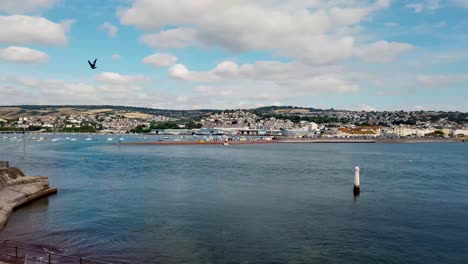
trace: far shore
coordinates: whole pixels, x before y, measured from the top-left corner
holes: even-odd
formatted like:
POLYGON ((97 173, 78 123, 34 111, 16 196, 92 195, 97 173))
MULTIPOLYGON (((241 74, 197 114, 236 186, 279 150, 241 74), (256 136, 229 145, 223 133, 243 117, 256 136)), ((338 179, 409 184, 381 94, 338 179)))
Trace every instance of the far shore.
MULTIPOLYGON (((395 139, 384 138, 368 139, 341 139, 337 138, 335 139, 291 139, 269 140, 259 140, 237 141, 228 141, 226 145, 242 145, 265 144, 302 144, 325 143, 388 143, 439 143, 462 142, 468 142, 466 138, 457 139, 457 138, 429 139, 416 139, 412 138, 402 139, 403 138, 395 139)), ((125 142, 117 143, 114 145, 129 146, 137 146, 158 145, 163 146, 198 145, 225 145, 225 142, 221 141, 168 141, 164 142, 125 142)))

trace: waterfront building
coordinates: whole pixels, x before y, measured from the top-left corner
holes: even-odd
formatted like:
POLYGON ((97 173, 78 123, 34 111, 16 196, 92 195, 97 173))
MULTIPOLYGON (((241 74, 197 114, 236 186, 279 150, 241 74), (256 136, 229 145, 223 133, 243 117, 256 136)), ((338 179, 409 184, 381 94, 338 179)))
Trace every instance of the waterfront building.
POLYGON ((318 129, 318 124, 313 122, 310 122, 308 126, 309 131, 317 131, 318 129))
POLYGON ((420 129, 416 129, 416 135, 422 137, 423 137, 428 134, 435 132, 435 129, 431 128, 418 128, 420 129))
POLYGON ((342 127, 338 128, 338 130, 337 135, 341 137, 370 137, 368 136, 374 137, 378 137, 382 135, 382 130, 380 126, 359 126, 357 127, 342 127))
POLYGON ((192 135, 192 130, 186 129, 164 129, 163 132, 164 134, 171 135, 192 135))
POLYGON ((451 128, 442 126, 436 126, 434 127, 436 131, 440 131, 440 132, 444 133, 445 136, 449 136, 452 135, 453 131, 451 128))
POLYGON ((221 135, 225 133, 219 129, 212 129, 202 128, 194 132, 198 135, 221 135))
POLYGON ((418 134, 417 133, 416 128, 412 126, 406 125, 401 125, 403 124, 396 126, 393 127, 393 134, 394 134, 400 137, 404 137, 414 135, 418 134))
POLYGON ((454 137, 461 136, 468 136, 468 128, 461 128, 453 130, 453 135, 454 137))
POLYGON ((241 129, 240 131, 239 129, 239 134, 242 135, 259 135, 259 130, 255 129, 241 129))
POLYGON ((308 136, 312 133, 311 132, 306 130, 300 129, 284 129, 286 130, 282 130, 282 135, 292 137, 301 137, 308 136))

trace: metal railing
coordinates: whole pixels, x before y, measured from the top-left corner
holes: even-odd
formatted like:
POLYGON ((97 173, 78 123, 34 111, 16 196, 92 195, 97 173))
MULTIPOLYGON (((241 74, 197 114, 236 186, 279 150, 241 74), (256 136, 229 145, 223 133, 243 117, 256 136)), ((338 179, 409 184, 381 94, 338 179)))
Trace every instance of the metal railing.
POLYGON ((0 244, 0 260, 5 261, 8 263, 19 263, 50 264, 58 263, 81 264, 113 264, 108 262, 92 260, 74 256, 64 255, 56 253, 42 251, 40 250, 22 247, 14 245, 0 244))
POLYGON ((9 168, 9 161, 0 161, 0 168, 9 168))

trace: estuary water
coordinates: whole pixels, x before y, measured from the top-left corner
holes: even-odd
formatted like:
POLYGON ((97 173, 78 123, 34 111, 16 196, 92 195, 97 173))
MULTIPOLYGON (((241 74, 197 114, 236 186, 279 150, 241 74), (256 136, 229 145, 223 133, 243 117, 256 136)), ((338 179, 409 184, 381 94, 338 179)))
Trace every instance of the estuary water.
POLYGON ((27 141, 25 149, 22 141, 0 141, 0 160, 9 160, 11 164, 25 170, 28 175, 47 175, 51 185, 59 189, 58 194, 38 201, 15 211, 0 236, 0 240, 17 241, 52 249, 57 252, 117 263, 468 263, 468 145, 464 143, 374 144, 295 144, 204 146, 118 146, 100 136, 97 141, 74 135, 77 140, 41 141, 27 141), (361 168, 361 195, 355 199, 352 194, 355 163, 361 168))

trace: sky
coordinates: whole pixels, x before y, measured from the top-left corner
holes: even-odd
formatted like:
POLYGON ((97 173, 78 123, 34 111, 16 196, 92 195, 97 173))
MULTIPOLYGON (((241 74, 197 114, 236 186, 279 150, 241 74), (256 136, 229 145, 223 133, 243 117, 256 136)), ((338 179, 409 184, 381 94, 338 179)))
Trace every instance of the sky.
POLYGON ((71 0, 0 0, 0 105, 36 104, 59 105, 118 105, 173 109, 226 109, 249 108, 273 105, 289 105, 329 109, 366 110, 435 110, 468 111, 468 0, 218 0, 105 0, 93 1, 71 0), (97 69, 92 70, 86 61, 97 59, 97 69))

